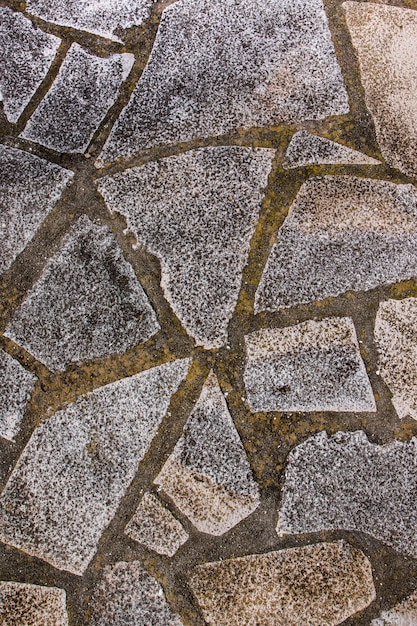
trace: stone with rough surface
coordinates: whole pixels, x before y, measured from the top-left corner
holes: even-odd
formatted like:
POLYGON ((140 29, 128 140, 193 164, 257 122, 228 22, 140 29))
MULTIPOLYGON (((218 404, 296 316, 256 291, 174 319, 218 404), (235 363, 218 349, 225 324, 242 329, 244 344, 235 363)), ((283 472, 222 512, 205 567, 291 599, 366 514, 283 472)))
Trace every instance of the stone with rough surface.
POLYGON ((390 610, 382 611, 378 617, 371 622, 371 626, 416 626, 417 622, 417 591, 390 610))
POLYGON ((68 617, 66 609, 66 594, 64 590, 54 587, 47 587, 30 584, 7 581, 0 581, 0 623, 4 626, 68 626, 68 617))
POLYGON ((335 626, 370 604, 376 598, 370 562, 363 553, 344 541, 332 543, 322 543, 258 555, 254 555, 198 566, 190 581, 190 585, 199 603, 207 623, 213 626, 274 626, 280 625, 291 626, 335 626))
POLYGON ((35 375, 28 371, 16 360, 2 350, 0 350, 0 436, 11 441, 12 441, 18 432, 27 404, 37 379, 35 375))
POLYGON ((46 561, 56 567, 81 576, 95 554, 101 535, 112 519, 143 458, 149 447, 168 408, 171 397, 187 374, 190 359, 184 359, 160 366, 97 389, 49 417, 36 428, 15 467, 0 498, 0 540, 46 561))
POLYGON ((336 164, 359 165, 380 165, 379 161, 357 151, 323 137, 311 134, 307 131, 299 131, 293 136, 286 152, 283 164, 283 169, 288 169, 319 164, 336 164))

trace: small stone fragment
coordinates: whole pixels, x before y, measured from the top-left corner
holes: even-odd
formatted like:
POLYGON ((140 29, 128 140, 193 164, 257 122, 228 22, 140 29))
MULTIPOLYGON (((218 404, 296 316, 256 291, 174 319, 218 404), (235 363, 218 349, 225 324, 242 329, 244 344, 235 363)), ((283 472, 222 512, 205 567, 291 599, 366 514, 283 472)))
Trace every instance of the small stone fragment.
POLYGON ((68 626, 68 617, 66 609, 66 594, 64 590, 54 587, 46 587, 30 584, 7 581, 0 581, 0 623, 4 626, 68 626))
POLYGON ((348 98, 336 57, 322 0, 269 0, 262 2, 254 0, 180 0, 164 10, 150 59, 130 100, 115 126, 100 157, 100 164, 122 157, 130 157, 139 151, 159 145, 169 145, 204 137, 220 135, 241 129, 320 119, 349 112, 348 98))
POLYGON ((185 425, 183 434, 154 482, 160 486, 199 531, 218 536, 225 533, 253 512, 259 505, 259 490, 254 478, 243 446, 230 414, 225 400, 215 375, 211 372, 204 385, 199 399, 185 425))
POLYGON ((0 436, 11 441, 12 441, 18 432, 26 407, 27 403, 30 398, 33 388, 37 380, 36 376, 21 366, 19 362, 2 350, 0 350, 0 436))
POLYGON ((198 566, 190 581, 191 588, 197 599, 207 623, 214 626, 275 626, 279 625, 292 626, 336 626, 358 611, 362 610, 374 600, 376 595, 372 577, 371 564, 364 554, 344 541, 332 543, 321 543, 264 554, 247 556, 198 566))
POLYGON ((99 57, 90 54, 74 42, 69 50, 56 79, 49 91, 37 108, 20 136, 60 152, 81 153, 86 150, 95 132, 118 96, 119 88, 128 75, 135 59, 132 54, 116 54, 107 58, 99 57))
POLYGON ((8 7, 0 7, 0 99, 3 103, 4 111, 8 120, 13 123, 17 122, 20 116, 45 77, 55 56, 61 42, 59 38, 43 32, 39 29, 34 27, 31 22, 20 13, 11 11, 8 7))
POLYGON ((339 432, 330 438, 325 431, 310 438, 290 452, 287 467, 277 530, 278 534, 316 532, 335 529, 352 530, 366 533, 390 546, 399 552, 417 558, 417 536, 415 531, 417 523, 417 438, 405 443, 398 441, 382 446, 370 443, 363 431, 348 433, 339 432))
POLYGON ((26 297, 6 329, 5 335, 24 348, 52 371, 64 371, 69 364, 116 354, 122 354, 135 345, 144 342, 157 332, 160 328, 153 310, 131 266, 124 258, 116 241, 107 228, 92 223, 87 216, 82 216, 64 239, 61 249, 49 260, 41 277, 26 297))
POLYGON ((371 626, 415 626, 417 623, 417 591, 390 610, 382 611, 378 618, 371 621, 371 626))
POLYGON ((187 373, 190 359, 183 359, 160 366, 97 389, 46 419, 36 428, 15 467, 0 498, 0 540, 46 561, 56 567, 81 576, 95 554, 101 535, 112 519, 143 458, 149 447, 169 406, 170 399, 187 373))
POLYGON ((32 238, 39 227, 59 199, 65 187, 73 176, 73 172, 62 168, 30 154, 0 144, 0 273, 6 271, 32 238))
POLYGON ((349 176, 325 176, 311 178, 303 184, 277 236, 277 242, 273 247, 265 268, 255 299, 255 311, 273 311, 338 295, 351 290, 364 291, 411 278, 417 274, 417 192, 414 186, 349 176))
POLYGON ((92 614, 89 622, 90 626, 149 626, 183 626, 183 622, 178 615, 173 612, 166 600, 163 589, 157 580, 151 576, 147 572, 137 560, 132 562, 119 562, 114 567, 105 567, 103 579, 93 594, 91 605, 92 609, 92 614))
POLYGON ((160 501, 150 493, 146 493, 143 497, 133 517, 126 527, 125 532, 129 537, 162 555, 172 557, 183 544, 187 541, 189 536, 181 524, 172 514, 160 501))
POLYGON ((383 156, 389 164, 412 176, 417 175, 417 102, 415 96, 417 85, 417 59, 416 50, 417 28, 417 11, 379 3, 344 2, 343 6, 345 10, 347 23, 358 57, 366 105, 373 118, 378 142, 383 156))
POLYGON ((263 411, 349 411, 358 412, 365 411, 376 412, 376 407, 372 389, 360 353, 354 325, 350 318, 328 318, 318 322, 310 320, 287 328, 263 329, 245 337, 248 360, 244 375, 245 386, 252 412, 263 411))

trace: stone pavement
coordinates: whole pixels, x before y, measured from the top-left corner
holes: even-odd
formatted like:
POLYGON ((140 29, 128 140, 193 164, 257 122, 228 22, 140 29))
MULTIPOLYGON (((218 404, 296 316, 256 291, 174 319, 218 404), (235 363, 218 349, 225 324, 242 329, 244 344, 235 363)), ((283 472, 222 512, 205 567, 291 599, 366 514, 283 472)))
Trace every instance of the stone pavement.
POLYGON ((383 626, 417 626, 417 0, 33 0, 0 0, 0 624, 7 626, 383 626))

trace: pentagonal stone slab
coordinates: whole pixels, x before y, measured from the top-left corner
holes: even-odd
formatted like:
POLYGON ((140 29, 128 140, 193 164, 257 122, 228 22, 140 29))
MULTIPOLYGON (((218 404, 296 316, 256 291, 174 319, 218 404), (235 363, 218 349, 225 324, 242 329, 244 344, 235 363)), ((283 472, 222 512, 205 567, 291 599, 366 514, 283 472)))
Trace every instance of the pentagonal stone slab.
POLYGON ((189 360, 185 359, 163 365, 97 389, 57 412, 37 427, 17 463, 0 498, 0 540, 72 573, 82 575, 95 553, 101 535, 113 517, 138 468, 139 463, 147 451, 169 406, 170 399, 187 373, 189 360))
POLYGON ((325 138, 312 134, 307 131, 299 131, 293 136, 286 152, 283 164, 283 169, 288 169, 318 164, 336 164, 359 165, 380 165, 379 161, 357 151, 325 138))
POLYGON ((61 248, 47 264, 41 277, 29 293, 7 327, 4 334, 24 348, 53 371, 63 371, 69 364, 116 354, 122 354, 131 347, 148 339, 160 329, 153 310, 130 264, 126 262, 112 234, 105 228, 92 223, 87 216, 82 216, 64 239, 61 248))
POLYGON ((131 54, 113 55, 107 58, 98 57, 90 54, 77 44, 74 43, 69 50, 56 79, 48 93, 36 109, 20 136, 60 152, 81 153, 86 150, 93 136, 106 114, 117 98, 121 84, 128 75, 135 59, 131 54))
POLYGON ((391 610, 382 611, 378 617, 371 622, 371 626, 412 626, 417 624, 417 591, 403 601, 395 606, 391 610))
POLYGON ((63 589, 6 581, 0 581, 0 622, 5 626, 68 626, 68 617, 66 609, 66 594, 63 589))
POLYGON ((36 376, 21 366, 19 362, 2 350, 0 350, 0 436, 4 438, 12 441, 18 432, 26 407, 34 386, 37 380, 36 376))

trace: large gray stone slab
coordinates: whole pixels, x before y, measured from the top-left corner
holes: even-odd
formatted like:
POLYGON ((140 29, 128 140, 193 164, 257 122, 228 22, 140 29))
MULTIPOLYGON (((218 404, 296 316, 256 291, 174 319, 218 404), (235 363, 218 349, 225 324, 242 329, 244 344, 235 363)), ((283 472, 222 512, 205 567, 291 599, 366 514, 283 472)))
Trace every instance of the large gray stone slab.
POLYGON ((391 182, 348 176, 325 176, 311 178, 303 184, 282 226, 277 234, 277 242, 273 247, 256 294, 255 311, 275 310, 338 295, 350 290, 361 291, 411 278, 417 275, 417 191, 413 185, 397 185, 391 182))
POLYGON ((0 621, 3 626, 68 626, 68 617, 66 609, 66 594, 64 590, 54 587, 46 587, 30 584, 7 581, 0 581, 0 621))
POLYGON ((26 407, 37 379, 35 375, 28 371, 16 360, 2 350, 0 350, 0 436, 11 441, 12 441, 18 432, 26 407))
POLYGON ((46 561, 59 569, 82 575, 96 552, 101 535, 115 514, 119 505, 155 435, 168 408, 171 397, 187 374, 190 360, 184 359, 162 365, 95 390, 46 419, 36 428, 17 463, 0 498, 0 540, 46 561))
POLYGON ((382 611, 378 617, 371 622, 371 626, 415 626, 417 623, 417 592, 414 592, 413 594, 400 603, 395 606, 390 610, 382 611))
POLYGON ((99 179, 98 188, 111 212, 118 212, 126 218, 128 227, 135 235, 139 245, 143 244, 161 260, 161 283, 165 296, 188 333, 201 345, 208 349, 220 347, 227 340, 227 328, 236 304, 241 284, 241 276, 248 257, 250 241, 255 229, 274 153, 274 150, 234 147, 210 147, 191 151, 134 168, 114 176, 99 179))
POLYGON ((116 241, 107 228, 93 224, 87 216, 82 216, 63 240, 61 248, 48 262, 40 278, 28 294, 7 327, 5 335, 23 347, 52 371, 64 371, 69 364, 122 353, 139 343, 143 343, 160 329, 155 313, 131 266, 124 258, 116 241))
POLYGON ((100 157, 101 163, 132 155, 141 150, 158 145, 174 144, 198 138, 224 134, 235 130, 320 119, 349 112, 348 100, 340 68, 337 61, 322 0, 269 0, 262 2, 254 0, 180 0, 165 9, 149 62, 129 102, 115 126, 100 157))

